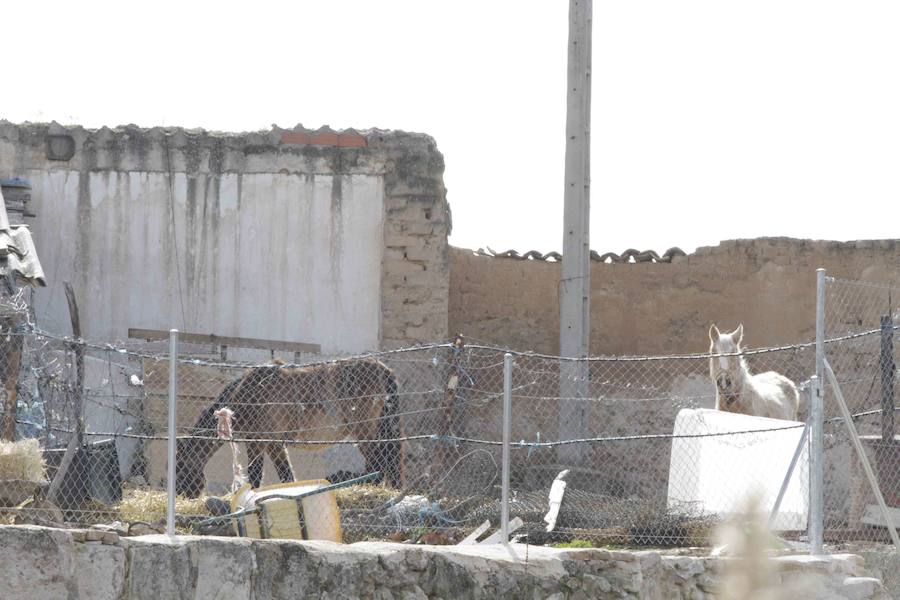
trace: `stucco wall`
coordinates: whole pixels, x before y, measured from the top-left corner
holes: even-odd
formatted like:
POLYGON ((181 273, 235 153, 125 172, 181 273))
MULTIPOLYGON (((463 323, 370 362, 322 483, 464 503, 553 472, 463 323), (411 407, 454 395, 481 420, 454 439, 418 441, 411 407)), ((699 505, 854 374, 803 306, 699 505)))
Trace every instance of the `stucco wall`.
MULTIPOLYGON (((676 354, 708 351, 707 329, 712 321, 730 329, 742 321, 745 329, 745 346, 756 347, 811 340, 814 336, 815 268, 824 267, 835 277, 887 282, 900 279, 900 247, 895 240, 840 243, 779 238, 726 241, 715 247, 701 248, 687 257, 675 257, 671 263, 612 264, 591 262, 591 353, 595 355, 654 354, 676 354)), ((468 250, 451 248, 449 330, 514 349, 558 353, 559 302, 558 297, 560 263, 479 256, 468 250)))
POLYGON ((173 327, 202 333, 318 343, 326 353, 368 351, 385 343, 395 345, 446 336, 448 211, 442 182, 443 160, 431 137, 394 132, 307 132, 301 129, 242 134, 129 127, 98 130, 0 123, 0 172, 30 178, 34 208, 38 217, 30 220, 50 287, 37 295, 37 319, 47 328, 68 333, 68 311, 59 283, 68 279, 75 285, 84 335, 95 340, 126 339, 128 328, 166 329, 173 327), (72 156, 54 156, 50 143, 70 138, 72 156))

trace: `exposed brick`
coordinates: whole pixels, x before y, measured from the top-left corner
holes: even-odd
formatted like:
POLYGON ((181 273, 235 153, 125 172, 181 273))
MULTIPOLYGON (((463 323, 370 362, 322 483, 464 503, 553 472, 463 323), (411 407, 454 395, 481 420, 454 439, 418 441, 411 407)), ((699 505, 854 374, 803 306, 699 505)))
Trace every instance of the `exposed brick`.
POLYGON ((363 147, 367 146, 367 140, 362 136, 355 133, 343 133, 338 135, 338 146, 343 147, 363 147))
POLYGON ((411 234, 430 235, 434 233, 434 225, 428 222, 414 222, 404 225, 404 231, 411 234))
POLYGON ((410 260, 417 261, 429 262, 437 260, 440 258, 440 252, 438 248, 426 245, 418 247, 410 247, 406 249, 406 258, 410 260))
POLYGON ((400 305, 405 307, 410 303, 421 304, 432 298, 435 290, 429 287, 422 287, 418 288, 406 290, 399 302, 400 305))
POLYGON ((315 145, 321 145, 338 146, 338 133, 327 131, 312 133, 311 143, 315 145))
POLYGON ((391 197, 387 197, 384 199, 384 203, 385 209, 388 214, 392 214, 394 211, 402 209, 408 206, 408 204, 404 198, 391 197))
POLYGON ((421 177, 411 181, 401 181, 394 178, 386 184, 386 194, 392 196, 421 196, 425 197, 434 195, 436 184, 442 187, 442 183, 438 178, 437 180, 425 177, 421 177))
POLYGON ((406 204, 406 205, 391 206, 386 210, 389 217, 393 219, 399 219, 419 222, 425 220, 424 215, 424 211, 423 207, 406 204))
POLYGON ((281 144, 311 144, 311 138, 310 134, 304 131, 290 131, 282 133, 281 140, 281 144))
POLYGON ((357 133, 352 132, 348 133, 339 133, 325 131, 312 133, 305 131, 289 131, 281 133, 281 144, 316 145, 346 147, 365 147, 367 144, 365 138, 357 133))
POLYGON ((396 234, 389 234, 385 236, 385 244, 389 247, 418 247, 425 244, 425 238, 421 236, 417 236, 396 234))
POLYGON ((406 260, 389 260, 384 260, 385 271, 396 274, 416 273, 426 271, 426 265, 422 263, 406 260))
POLYGON ((446 214, 446 191, 443 185, 443 157, 436 150, 433 140, 420 137, 405 139, 403 145, 383 144, 388 151, 384 176, 384 203, 385 211, 384 240, 386 249, 383 260, 382 283, 382 342, 384 347, 395 347, 417 342, 440 340, 447 338, 447 319, 449 284, 449 266, 446 248, 449 223, 446 214))
POLYGON ((401 247, 395 247, 387 244, 383 252, 383 257, 384 261, 404 260, 406 257, 405 252, 405 248, 401 247))
POLYGON ((434 286, 439 288, 445 286, 444 276, 432 271, 422 271, 418 272, 412 272, 404 274, 393 273, 387 272, 383 278, 384 283, 390 287, 421 286, 434 286))

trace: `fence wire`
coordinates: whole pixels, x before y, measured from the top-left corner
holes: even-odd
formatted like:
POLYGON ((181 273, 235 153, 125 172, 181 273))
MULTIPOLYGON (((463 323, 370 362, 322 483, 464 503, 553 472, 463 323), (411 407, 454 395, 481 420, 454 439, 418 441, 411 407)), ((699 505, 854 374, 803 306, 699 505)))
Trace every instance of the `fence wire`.
MULTIPOLYGON (((322 504, 303 502, 304 537, 339 523, 342 540, 384 539, 455 543, 487 520, 495 530, 500 518, 504 349, 457 341, 353 357, 283 356, 284 364, 252 357, 252 362, 222 356, 216 349, 181 344, 177 361, 178 390, 176 484, 179 531, 233 535, 242 532, 233 519, 213 519, 234 511, 249 489, 300 481, 344 482, 378 471, 381 480, 334 490, 339 517, 322 504)), ((510 516, 524 523, 514 534, 535 543, 586 539, 594 543, 639 546, 707 546, 714 525, 755 491, 764 491, 771 507, 797 450, 796 465, 773 524, 782 537, 803 540, 808 524, 808 448, 800 443, 808 410, 803 387, 815 368, 815 348, 812 343, 744 351, 744 355, 598 358, 580 361, 515 352, 512 376, 510 516), (722 372, 722 358, 733 371, 754 374, 775 371, 791 379, 801 391, 795 422, 757 420, 751 423, 718 410, 714 374, 722 372), (555 478, 564 471, 567 486, 553 532, 547 532, 548 493, 555 478)), ((15 412, 17 447, 4 443, 3 454, 38 462, 38 469, 14 471, 15 460, 0 461, 0 516, 8 522, 51 524, 105 524, 133 534, 163 530, 166 504, 167 432, 170 357, 164 343, 92 344, 29 329, 8 329, 0 356, 6 362, 21 347, 15 412)), ((881 333, 867 315, 851 328, 830 330, 827 351, 862 434, 880 432, 880 371, 881 333)), ((836 411, 829 408, 826 426, 826 534, 830 540, 851 541, 873 537, 853 519, 867 508, 864 490, 854 495, 850 449, 836 411)), ((266 523, 269 535, 280 531, 284 515, 273 512, 266 523)))
MULTIPOLYGON (((895 366, 900 348, 900 331, 896 303, 900 290, 891 285, 826 278, 825 323, 827 337, 852 335, 867 332, 872 334, 826 346, 826 356, 838 378, 841 390, 851 412, 861 415, 854 422, 888 509, 900 509, 900 447, 895 431, 896 412, 895 385, 897 375, 895 366)), ((885 520, 877 508, 874 494, 865 477, 861 462, 854 450, 848 429, 837 417, 839 412, 834 388, 825 385, 825 541, 835 543, 866 541, 890 542, 885 520)))

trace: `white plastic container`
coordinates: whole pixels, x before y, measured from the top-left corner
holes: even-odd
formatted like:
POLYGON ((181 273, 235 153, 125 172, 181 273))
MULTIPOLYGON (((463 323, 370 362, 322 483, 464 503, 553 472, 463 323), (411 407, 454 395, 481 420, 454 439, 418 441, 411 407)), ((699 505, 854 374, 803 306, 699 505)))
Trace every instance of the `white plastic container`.
MULTIPOLYGON (((751 493, 758 494, 763 508, 770 513, 803 432, 803 423, 742 415, 707 409, 684 409, 677 414, 674 427, 674 436, 753 432, 705 437, 682 437, 673 439, 669 473, 668 504, 670 510, 682 509, 725 517, 742 508, 751 493), (793 426, 799 427, 777 431, 760 431, 793 426)), ((806 529, 808 516, 808 444, 804 444, 772 528, 776 531, 801 531, 806 529)))

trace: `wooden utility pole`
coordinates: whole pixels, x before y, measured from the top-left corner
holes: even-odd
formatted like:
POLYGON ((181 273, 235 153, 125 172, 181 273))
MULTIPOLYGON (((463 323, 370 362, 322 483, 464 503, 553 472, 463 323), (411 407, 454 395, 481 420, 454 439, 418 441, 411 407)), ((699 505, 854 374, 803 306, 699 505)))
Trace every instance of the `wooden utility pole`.
MULTIPOLYGON (((589 352, 590 241, 589 233, 590 195, 590 133, 592 0, 569 0, 569 17, 564 214, 563 254, 560 287, 560 353, 562 357, 577 358, 586 357, 589 352)), ((560 439, 576 439, 587 436, 587 403, 583 400, 588 394, 588 369, 586 363, 562 362, 560 366, 560 394, 559 433, 560 439)), ((582 444, 559 446, 558 459, 567 462, 580 462, 586 452, 582 444)))

